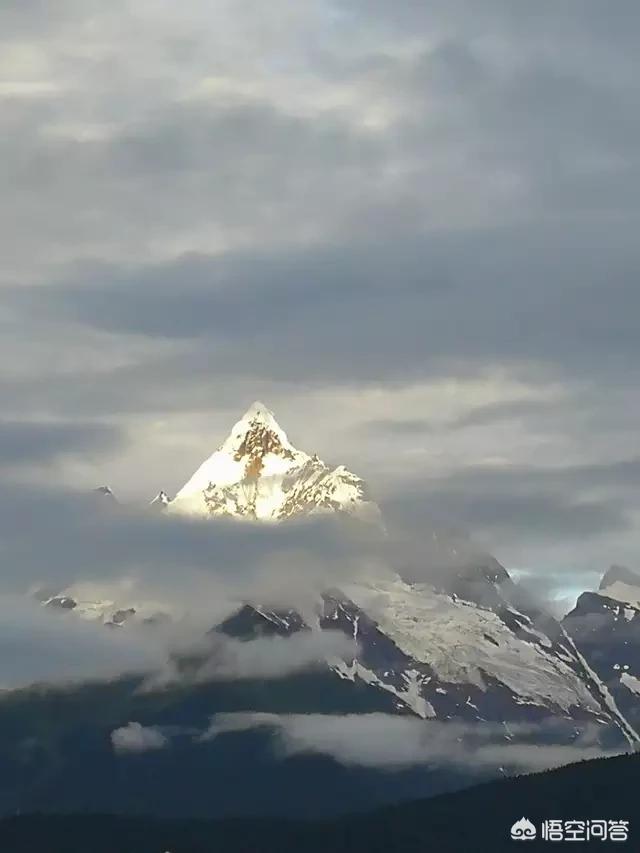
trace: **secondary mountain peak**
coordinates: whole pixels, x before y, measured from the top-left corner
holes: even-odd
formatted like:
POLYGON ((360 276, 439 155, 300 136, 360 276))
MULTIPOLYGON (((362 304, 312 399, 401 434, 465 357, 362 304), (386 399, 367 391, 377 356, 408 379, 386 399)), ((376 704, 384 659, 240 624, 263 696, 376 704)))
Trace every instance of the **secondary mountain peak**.
POLYGON ((113 503, 118 503, 114 493, 111 488, 107 485, 102 485, 92 490, 94 494, 103 498, 104 498, 113 503))
POLYGON ((165 491, 161 490, 150 502, 149 506, 153 507, 155 509, 165 509, 171 500, 165 491))
POLYGON ((604 590, 616 583, 621 583, 629 586, 640 587, 640 574, 624 566, 614 564, 604 574, 599 585, 599 590, 604 590))

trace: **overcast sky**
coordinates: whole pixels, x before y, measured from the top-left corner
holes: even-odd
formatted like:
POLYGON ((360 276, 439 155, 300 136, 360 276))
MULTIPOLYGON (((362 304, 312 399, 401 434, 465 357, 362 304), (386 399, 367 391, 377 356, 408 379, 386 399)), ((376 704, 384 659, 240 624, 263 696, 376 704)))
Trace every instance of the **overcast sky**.
POLYGON ((144 502, 161 488, 174 492, 256 397, 269 404, 295 443, 365 477, 387 512, 421 528, 426 519, 466 528, 508 566, 561 580, 561 589, 592 582, 612 561, 638 566, 640 505, 638 423, 640 123, 640 6, 636 0, 505 0, 402 0, 183 0, 3 0, 0 11, 0 475, 5 488, 41 485, 85 489, 107 481, 124 502, 144 502))

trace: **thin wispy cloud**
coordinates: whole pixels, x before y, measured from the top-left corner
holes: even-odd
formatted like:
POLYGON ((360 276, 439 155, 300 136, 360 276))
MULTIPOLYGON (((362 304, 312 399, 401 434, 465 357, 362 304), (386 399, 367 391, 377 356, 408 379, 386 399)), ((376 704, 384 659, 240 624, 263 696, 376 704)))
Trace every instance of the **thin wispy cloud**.
POLYGON ((541 745, 539 741, 553 732, 553 725, 519 726, 507 727, 489 724, 473 725, 455 722, 427 722, 411 718, 381 714, 329 715, 316 714, 292 715, 239 713, 216 715, 204 736, 205 741, 232 732, 265 727, 273 730, 277 749, 282 757, 313 753, 329 755, 342 764, 400 770, 407 767, 423 765, 486 768, 508 767, 511 772, 540 770, 572 762, 603 756, 603 749, 598 746, 593 731, 586 731, 571 746, 541 745), (515 745, 508 742, 516 733, 521 741, 515 745))

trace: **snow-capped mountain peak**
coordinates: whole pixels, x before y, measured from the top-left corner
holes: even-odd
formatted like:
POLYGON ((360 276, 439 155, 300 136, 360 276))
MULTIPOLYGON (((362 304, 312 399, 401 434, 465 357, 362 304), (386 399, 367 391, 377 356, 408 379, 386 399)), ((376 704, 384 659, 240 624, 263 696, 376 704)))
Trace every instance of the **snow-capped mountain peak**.
POLYGON ((315 512, 340 511, 372 520, 379 517, 379 510, 366 496, 365 483, 342 466, 331 468, 316 455, 311 456, 293 446, 271 411, 263 403, 255 402, 234 426, 225 441, 197 470, 168 505, 169 512, 206 517, 223 515, 267 521, 274 521, 315 512))
POLYGON ((296 450, 289 441, 285 432, 278 423, 272 411, 261 402, 255 401, 247 410, 240 420, 235 424, 221 448, 233 453, 242 455, 246 453, 263 454, 270 452, 283 454, 287 451, 294 454, 296 450))

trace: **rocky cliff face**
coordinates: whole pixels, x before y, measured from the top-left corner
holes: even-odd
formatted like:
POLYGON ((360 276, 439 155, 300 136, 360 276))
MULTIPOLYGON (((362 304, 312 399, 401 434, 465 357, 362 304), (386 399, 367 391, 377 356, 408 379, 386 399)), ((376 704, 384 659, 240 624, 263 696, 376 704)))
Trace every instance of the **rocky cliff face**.
POLYGON ((606 686, 621 710, 636 728, 640 725, 640 575, 621 567, 613 567, 603 575, 598 591, 581 593, 573 610, 564 617, 563 625, 591 667, 606 686))

